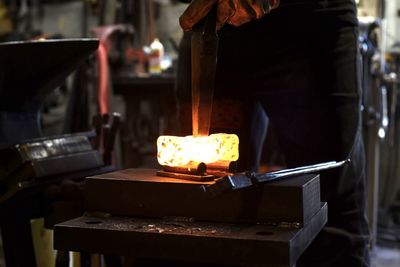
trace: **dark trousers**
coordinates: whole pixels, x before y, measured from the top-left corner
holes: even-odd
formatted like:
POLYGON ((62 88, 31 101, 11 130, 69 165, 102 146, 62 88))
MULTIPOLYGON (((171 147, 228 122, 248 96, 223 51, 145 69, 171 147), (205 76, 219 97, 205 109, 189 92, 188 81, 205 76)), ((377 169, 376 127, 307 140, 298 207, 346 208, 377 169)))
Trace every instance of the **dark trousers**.
MULTIPOLYGON (((263 111, 276 131, 277 138, 289 167, 350 158, 352 163, 341 169, 321 173, 321 199, 328 202, 328 223, 299 261, 298 266, 369 266, 368 247, 369 236, 365 210, 366 196, 365 192, 364 151, 360 128, 360 100, 361 96, 357 36, 357 27, 337 20, 331 15, 311 13, 303 16, 283 16, 279 14, 269 16, 259 21, 236 28, 225 26, 219 33, 220 38, 215 91, 215 98, 222 100, 230 99, 243 111, 244 117, 240 127, 236 129, 229 129, 228 125, 225 130, 238 133, 240 140, 240 160, 242 168, 252 169, 257 166, 266 126, 263 111)), ((188 33, 183 41, 178 76, 178 96, 181 100, 190 99, 190 58, 189 53, 190 43, 188 33)), ((224 130, 223 127, 217 127, 216 131, 224 130)))

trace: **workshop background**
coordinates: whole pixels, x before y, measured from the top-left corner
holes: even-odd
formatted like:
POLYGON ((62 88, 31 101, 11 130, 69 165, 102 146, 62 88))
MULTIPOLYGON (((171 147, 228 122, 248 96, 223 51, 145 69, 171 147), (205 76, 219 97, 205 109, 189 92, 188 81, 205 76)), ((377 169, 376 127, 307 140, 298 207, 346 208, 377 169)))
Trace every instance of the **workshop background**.
MULTIPOLYGON (((76 170, 81 172, 79 176, 70 177, 67 170, 60 167, 59 172, 65 171, 63 178, 35 184, 35 190, 40 190, 40 205, 19 207, 14 202, 16 196, 29 199, 31 192, 24 188, 24 174, 19 181, 5 182, 7 170, 2 164, 14 148, 3 146, 0 138, 0 193, 1 227, 14 234, 3 235, 0 251, 0 266, 6 266, 4 258, 9 243, 9 250, 33 249, 33 256, 38 266, 46 267, 59 266, 82 266, 82 258, 90 257, 92 266, 105 266, 104 256, 53 251, 53 225, 82 214, 82 179, 89 174, 87 168, 95 168, 97 173, 126 168, 157 168, 156 141, 158 136, 169 133, 170 129, 176 129, 174 87, 179 42, 183 34, 177 20, 187 5, 173 0, 0 0, 0 42, 51 39, 80 38, 100 38, 100 48, 83 62, 68 77, 60 76, 60 85, 49 93, 40 108, 40 128, 44 137, 68 135, 83 143, 90 139, 93 149, 86 157, 101 157, 104 164, 85 166, 76 170), (33 235, 26 238, 26 225, 12 225, 7 218, 13 208, 21 211, 12 218, 28 218, 33 235), (98 117, 99 110, 110 115, 98 117), (23 212, 35 209, 34 215, 23 212), (12 190, 14 183, 19 190, 12 190), (32 241, 34 246, 25 245, 32 241), (154 66, 154 57, 158 57, 154 66)), ((363 121, 364 139, 367 150, 368 196, 368 215, 372 236, 371 246, 373 267, 400 266, 400 163, 400 100, 399 96, 400 48, 400 0, 359 0, 360 39, 360 51, 363 61, 363 121)), ((274 138, 273 129, 269 129, 264 147, 260 171, 283 168, 285 164, 274 138)), ((40 56, 57 59, 66 51, 47 50, 40 56)), ((21 77, 25 72, 25 66, 21 65, 21 77)))

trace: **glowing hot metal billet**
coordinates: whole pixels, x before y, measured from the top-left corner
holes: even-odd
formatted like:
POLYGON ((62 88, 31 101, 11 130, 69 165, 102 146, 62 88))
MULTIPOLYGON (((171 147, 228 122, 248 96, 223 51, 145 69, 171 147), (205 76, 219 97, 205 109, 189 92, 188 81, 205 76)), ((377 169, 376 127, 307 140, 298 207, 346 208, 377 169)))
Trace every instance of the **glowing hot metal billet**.
POLYGON ((197 137, 191 136, 182 137, 172 136, 160 136, 157 141, 157 157, 159 165, 168 166, 183 166, 187 165, 191 162, 196 162, 213 163, 219 161, 236 161, 239 157, 239 138, 234 134, 218 133, 220 134, 212 134, 209 136, 201 136, 197 137))

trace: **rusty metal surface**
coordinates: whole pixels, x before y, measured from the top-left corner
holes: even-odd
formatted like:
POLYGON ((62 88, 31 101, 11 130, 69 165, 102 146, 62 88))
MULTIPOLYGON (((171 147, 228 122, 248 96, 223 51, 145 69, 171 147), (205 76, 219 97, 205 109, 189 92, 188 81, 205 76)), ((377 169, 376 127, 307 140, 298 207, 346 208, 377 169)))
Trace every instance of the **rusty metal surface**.
POLYGON ((92 177, 86 179, 86 202, 87 211, 106 212, 116 216, 140 216, 160 218, 166 216, 177 216, 194 217, 199 220, 226 222, 278 222, 282 221, 306 224, 319 209, 320 205, 319 175, 307 175, 295 177, 285 180, 273 182, 241 190, 221 194, 214 198, 210 198, 203 190, 203 186, 215 183, 213 181, 207 182, 192 181, 156 176, 156 170, 148 169, 128 169, 92 177))
POLYGON ((312 218, 309 224, 302 228, 295 224, 287 224, 283 223, 274 225, 250 224, 235 224, 196 222, 186 220, 157 219, 87 216, 82 217, 59 224, 55 226, 54 247, 58 250, 83 251, 117 255, 129 255, 139 259, 145 258, 150 259, 176 260, 194 262, 226 264, 270 264, 274 266, 292 266, 308 246, 325 224, 327 220, 327 206, 325 202, 321 208, 312 218))

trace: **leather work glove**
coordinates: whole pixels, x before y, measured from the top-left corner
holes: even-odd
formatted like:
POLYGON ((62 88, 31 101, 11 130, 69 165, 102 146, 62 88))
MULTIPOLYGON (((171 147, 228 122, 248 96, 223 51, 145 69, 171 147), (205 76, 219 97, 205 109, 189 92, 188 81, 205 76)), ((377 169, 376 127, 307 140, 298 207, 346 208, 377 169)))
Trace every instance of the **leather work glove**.
POLYGON ((217 31, 226 23, 236 26, 239 26, 243 24, 262 17, 273 9, 277 8, 280 4, 280 0, 193 0, 180 18, 180 24, 183 30, 187 31, 192 29, 193 26, 208 14, 212 7, 217 3, 217 31))

